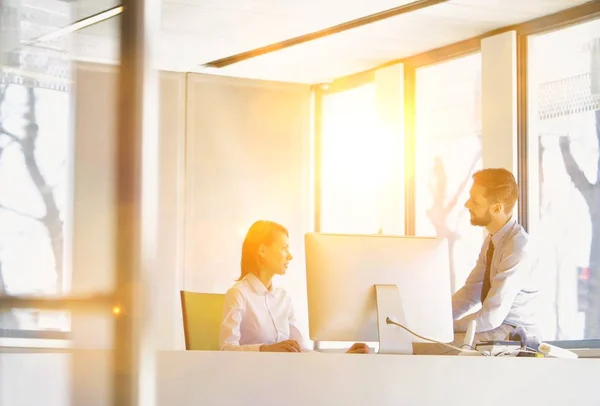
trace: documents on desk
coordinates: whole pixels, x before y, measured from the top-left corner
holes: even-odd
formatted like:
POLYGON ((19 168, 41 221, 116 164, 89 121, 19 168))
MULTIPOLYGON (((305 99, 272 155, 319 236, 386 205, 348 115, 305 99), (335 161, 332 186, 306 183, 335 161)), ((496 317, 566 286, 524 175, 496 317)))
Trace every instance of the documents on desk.
POLYGON ((493 341, 489 342, 485 342, 477 344, 475 348, 479 352, 483 355, 492 356, 516 356, 521 352, 522 346, 520 342, 512 341, 493 341))
POLYGON ((491 341, 476 344, 474 350, 464 350, 457 355, 462 356, 491 356, 495 357, 502 356, 524 356, 544 358, 558 358, 577 359, 579 355, 575 352, 545 343, 542 343, 536 348, 523 347, 521 343, 514 341, 491 341))

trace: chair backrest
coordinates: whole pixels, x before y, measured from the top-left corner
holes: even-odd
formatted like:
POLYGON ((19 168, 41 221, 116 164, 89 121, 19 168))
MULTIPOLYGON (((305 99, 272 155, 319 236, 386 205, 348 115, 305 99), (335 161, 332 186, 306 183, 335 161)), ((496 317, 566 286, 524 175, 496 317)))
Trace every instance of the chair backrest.
POLYGON ((195 292, 181 291, 181 298, 184 328, 186 350, 211 350, 215 351, 219 350, 219 332, 221 321, 225 295, 221 294, 195 293, 195 292))

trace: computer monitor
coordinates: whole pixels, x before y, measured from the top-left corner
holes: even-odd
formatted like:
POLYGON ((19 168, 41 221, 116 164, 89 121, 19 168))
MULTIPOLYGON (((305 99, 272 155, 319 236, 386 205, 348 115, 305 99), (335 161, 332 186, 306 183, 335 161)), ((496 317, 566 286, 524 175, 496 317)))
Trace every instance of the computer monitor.
POLYGON ((435 238, 370 235, 349 235, 309 233, 305 235, 305 246, 310 338, 315 341, 379 342, 379 353, 412 353, 412 342, 424 342, 400 327, 385 323, 388 317, 424 337, 443 342, 451 342, 453 338, 449 260, 447 240, 435 238))

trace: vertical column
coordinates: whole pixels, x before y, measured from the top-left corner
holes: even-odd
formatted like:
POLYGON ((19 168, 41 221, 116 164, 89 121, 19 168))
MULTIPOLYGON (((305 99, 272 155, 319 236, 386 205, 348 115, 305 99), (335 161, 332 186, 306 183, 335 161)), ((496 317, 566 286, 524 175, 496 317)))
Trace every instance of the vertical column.
POLYGON ((482 160, 484 168, 502 167, 512 171, 516 178, 518 166, 517 153, 517 36, 515 31, 510 31, 492 37, 484 38, 481 42, 482 64, 482 160))
POLYGON ((404 64, 397 64, 375 71, 375 80, 377 109, 380 126, 380 132, 382 137, 382 164, 384 165, 386 177, 380 192, 382 233, 388 234, 403 235, 405 227, 405 208, 404 172, 404 64))
POLYGON ((152 36, 159 29, 160 3, 156 0, 123 0, 124 11, 121 20, 121 68, 119 77, 118 120, 116 151, 116 261, 115 266, 117 295, 122 311, 116 319, 113 365, 113 402, 114 406, 155 405, 155 361, 154 324, 152 318, 157 312, 152 306, 156 281, 155 269, 156 263, 158 172, 158 85, 157 74, 151 65, 153 61, 151 50, 154 43, 152 36))

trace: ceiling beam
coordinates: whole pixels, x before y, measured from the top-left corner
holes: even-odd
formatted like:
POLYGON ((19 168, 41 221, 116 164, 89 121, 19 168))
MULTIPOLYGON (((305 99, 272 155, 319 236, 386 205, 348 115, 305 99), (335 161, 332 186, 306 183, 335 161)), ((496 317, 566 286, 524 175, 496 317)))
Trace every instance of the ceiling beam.
POLYGON ((479 51, 480 45, 482 39, 503 33, 509 31, 515 31, 520 35, 527 36, 558 29, 597 18, 600 16, 600 0, 594 0, 583 4, 518 24, 498 28, 478 36, 439 48, 406 58, 388 62, 373 69, 377 69, 398 63, 403 63, 414 67, 418 67, 461 56, 471 53, 479 51))
POLYGON ((413 2, 343 23, 311 33, 289 39, 241 53, 226 57, 203 64, 204 67, 221 68, 246 60, 304 43, 329 36, 355 28, 363 26, 386 19, 429 7, 449 1, 447 0, 418 0, 413 2))
POLYGON ((31 46, 43 42, 49 41, 57 38, 80 30, 91 26, 120 15, 123 11, 123 5, 118 5, 113 7, 81 19, 74 22, 65 27, 53 31, 47 34, 26 41, 22 41, 21 45, 26 46, 31 46))
POLYGON ((451 59, 467 55, 476 52, 480 51, 480 44, 482 39, 513 30, 522 36, 533 35, 549 31, 564 28, 576 24, 592 20, 600 17, 600 0, 594 0, 583 4, 548 15, 540 17, 518 24, 498 28, 480 35, 448 45, 403 58, 392 60, 369 69, 348 76, 363 75, 369 72, 397 64, 402 63, 406 66, 416 68, 451 59))

